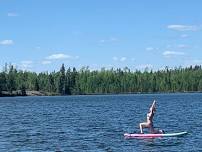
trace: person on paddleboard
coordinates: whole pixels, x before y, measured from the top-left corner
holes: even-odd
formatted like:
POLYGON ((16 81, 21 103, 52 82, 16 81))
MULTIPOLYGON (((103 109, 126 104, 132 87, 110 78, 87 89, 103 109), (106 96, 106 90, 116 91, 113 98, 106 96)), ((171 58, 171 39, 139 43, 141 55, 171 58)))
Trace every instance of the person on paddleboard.
POLYGON ((143 132, 143 128, 149 128, 151 133, 155 133, 157 131, 154 130, 153 123, 153 118, 156 111, 156 106, 155 108, 156 104, 156 101, 154 100, 150 108, 149 107, 149 112, 147 114, 147 121, 139 124, 140 130, 142 134, 143 132))

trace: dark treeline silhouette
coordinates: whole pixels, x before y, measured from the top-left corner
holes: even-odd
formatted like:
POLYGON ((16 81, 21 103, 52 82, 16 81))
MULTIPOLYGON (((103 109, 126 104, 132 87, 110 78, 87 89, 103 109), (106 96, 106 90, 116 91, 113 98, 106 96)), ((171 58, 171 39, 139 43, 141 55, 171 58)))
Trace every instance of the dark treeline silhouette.
POLYGON ((145 70, 144 72, 138 71, 132 71, 128 68, 120 69, 121 68, 107 70, 104 68, 98 71, 99 70, 90 71, 88 67, 84 67, 77 71, 76 68, 69 68, 65 69, 64 63, 58 72, 54 72, 48 73, 49 72, 38 73, 26 71, 18 70, 12 65, 8 65, 6 64, 2 72, 0 72, 0 96, 11 95, 15 92, 16 95, 27 95, 27 92, 32 91, 41 92, 45 92, 45 95, 69 95, 92 94, 106 94, 111 93, 115 94, 122 93, 144 93, 167 92, 191 92, 202 91, 202 71, 201 66, 192 66, 185 68, 180 68, 170 69, 167 67, 163 70, 154 71, 145 70))

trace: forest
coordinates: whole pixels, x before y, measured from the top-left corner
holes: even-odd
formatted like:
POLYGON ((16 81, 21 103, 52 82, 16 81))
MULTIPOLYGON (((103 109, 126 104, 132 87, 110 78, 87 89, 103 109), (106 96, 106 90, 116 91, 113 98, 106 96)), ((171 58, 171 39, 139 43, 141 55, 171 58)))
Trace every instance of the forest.
POLYGON ((89 70, 89 67, 84 67, 79 70, 68 67, 67 69, 63 63, 59 71, 47 72, 36 73, 36 72, 25 71, 16 69, 13 65, 8 65, 6 64, 3 69, 0 73, 0 96, 10 96, 15 95, 24 96, 28 95, 27 92, 32 91, 40 92, 43 95, 77 95, 100 94, 109 94, 132 93, 159 93, 182 92, 202 92, 202 71, 201 66, 197 65, 184 68, 179 67, 172 69, 166 67, 162 70, 154 71, 145 69, 144 71, 138 71, 140 70, 132 71, 126 67, 122 69, 119 68, 115 69, 107 69, 103 68, 99 70, 89 70))

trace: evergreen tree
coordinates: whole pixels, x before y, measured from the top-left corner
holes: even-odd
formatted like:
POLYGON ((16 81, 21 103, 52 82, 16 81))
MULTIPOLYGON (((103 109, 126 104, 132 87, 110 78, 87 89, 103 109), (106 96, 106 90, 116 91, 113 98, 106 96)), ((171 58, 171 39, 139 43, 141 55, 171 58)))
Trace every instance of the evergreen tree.
POLYGON ((4 72, 0 73, 0 97, 2 95, 2 91, 6 91, 7 90, 6 85, 6 74, 7 73, 4 72))
POLYGON ((66 73, 65 82, 65 94, 70 95, 71 95, 71 89, 70 91, 71 85, 71 70, 69 67, 66 73))
POLYGON ((15 70, 13 65, 10 65, 8 76, 8 84, 7 82, 8 89, 11 95, 13 90, 14 91, 16 87, 16 81, 15 83, 16 73, 16 68, 15 70))
POLYGON ((35 91, 39 91, 39 85, 38 78, 35 78, 34 85, 34 89, 35 91))
POLYGON ((59 71, 50 73, 46 72, 42 72, 38 74, 34 72, 24 71, 20 70, 16 70, 13 65, 10 65, 8 69, 6 64, 4 70, 0 74, 0 95, 3 96, 2 91, 8 91, 12 95, 13 91, 20 92, 21 95, 26 95, 26 90, 33 90, 38 91, 49 92, 49 94, 59 94, 63 95, 82 94, 94 94, 117 93, 131 93, 163 92, 173 92, 198 91, 202 91, 202 71, 201 66, 192 66, 185 68, 180 68, 170 69, 167 67, 163 70, 153 71, 149 71, 147 68, 144 72, 138 71, 132 71, 128 68, 120 69, 121 68, 106 70, 104 67, 100 70, 89 71, 89 67, 84 67, 77 71, 76 68, 69 68, 65 72, 65 67, 63 63, 59 71))
POLYGON ((60 69, 59 83, 58 81, 59 85, 58 83, 58 90, 59 88, 58 92, 63 95, 65 94, 65 68, 63 63, 61 68, 60 69))

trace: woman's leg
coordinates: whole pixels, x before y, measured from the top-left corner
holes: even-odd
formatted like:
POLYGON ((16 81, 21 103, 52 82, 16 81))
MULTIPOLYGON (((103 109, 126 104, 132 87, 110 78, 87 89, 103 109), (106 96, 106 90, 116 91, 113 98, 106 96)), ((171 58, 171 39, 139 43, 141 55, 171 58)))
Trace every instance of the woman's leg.
POLYGON ((139 124, 139 125, 141 133, 143 133, 143 128, 147 128, 150 127, 150 124, 146 122, 142 123, 139 124))
POLYGON ((149 127, 150 127, 150 133, 155 133, 156 132, 153 126, 153 123, 151 123, 149 127))

